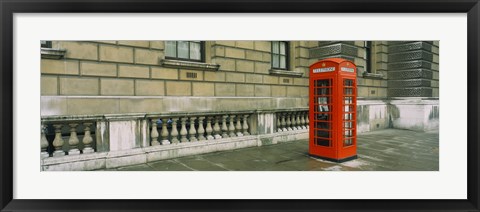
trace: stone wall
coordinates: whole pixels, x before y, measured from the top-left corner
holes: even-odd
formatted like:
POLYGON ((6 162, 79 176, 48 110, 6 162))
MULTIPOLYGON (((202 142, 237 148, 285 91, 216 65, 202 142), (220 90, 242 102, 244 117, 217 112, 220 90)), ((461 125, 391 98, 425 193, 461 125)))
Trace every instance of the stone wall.
POLYGON ((146 112, 175 111, 184 109, 211 110, 233 106, 242 109, 304 107, 308 105, 308 68, 310 64, 308 52, 311 42, 290 41, 290 69, 281 73, 271 73, 271 41, 205 41, 205 63, 196 66, 191 64, 178 64, 165 61, 163 41, 52 41, 52 48, 66 50, 64 57, 60 59, 42 58, 41 63, 41 87, 42 115, 65 115, 146 112), (200 97, 191 99, 184 97, 200 97))
POLYGON ((388 95, 391 97, 439 97, 439 41, 393 41, 388 43, 389 58, 388 61, 389 76, 388 80, 388 95))
POLYGON ((360 133, 384 129, 389 128, 404 129, 416 131, 424 131, 439 130, 439 101, 435 98, 409 97, 398 97, 384 100, 361 100, 357 101, 357 132, 360 133))
POLYGON ((373 41, 370 50, 370 58, 367 58, 367 49, 365 41, 289 41, 289 66, 287 71, 272 70, 271 65, 271 41, 205 41, 205 60, 201 63, 194 63, 166 60, 164 51, 165 41, 52 41, 52 48, 65 50, 63 58, 48 57, 42 54, 41 67, 41 116, 65 115, 153 113, 191 111, 190 112, 297 108, 308 106, 308 88, 309 66, 317 60, 332 57, 339 57, 354 61, 358 68, 358 108, 359 132, 394 127, 418 129, 428 129, 405 121, 397 120, 396 112, 390 106, 390 100, 395 97, 438 97, 439 93, 439 41, 373 41), (370 67, 366 68, 370 59, 370 67))

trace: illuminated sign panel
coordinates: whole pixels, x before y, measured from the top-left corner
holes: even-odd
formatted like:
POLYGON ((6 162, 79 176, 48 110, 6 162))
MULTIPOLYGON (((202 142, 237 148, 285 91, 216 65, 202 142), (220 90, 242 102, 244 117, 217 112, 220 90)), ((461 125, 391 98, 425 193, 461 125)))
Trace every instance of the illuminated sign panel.
POLYGON ((354 72, 354 69, 353 68, 341 67, 341 71, 350 72, 354 72))
POLYGON ((329 72, 335 71, 335 67, 328 67, 324 68, 319 68, 313 69, 313 73, 316 73, 329 72))

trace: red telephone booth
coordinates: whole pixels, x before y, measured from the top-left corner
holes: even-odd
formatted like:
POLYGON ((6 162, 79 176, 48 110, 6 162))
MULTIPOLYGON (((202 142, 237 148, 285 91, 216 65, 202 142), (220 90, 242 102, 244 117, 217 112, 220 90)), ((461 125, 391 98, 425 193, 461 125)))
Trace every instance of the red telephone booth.
POLYGON ((357 146, 356 127, 356 101, 357 97, 356 78, 356 65, 350 61, 338 58, 331 58, 316 62, 310 66, 310 78, 309 113, 310 127, 309 154, 313 156, 332 161, 338 162, 342 162, 357 158, 356 150, 357 146))

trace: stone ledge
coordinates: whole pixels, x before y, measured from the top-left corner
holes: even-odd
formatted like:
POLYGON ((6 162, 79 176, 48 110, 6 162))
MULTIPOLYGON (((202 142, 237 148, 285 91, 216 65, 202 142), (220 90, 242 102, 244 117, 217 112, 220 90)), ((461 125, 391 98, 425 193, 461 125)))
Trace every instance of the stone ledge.
POLYGON ((301 130, 296 130, 281 132, 276 132, 278 133, 259 135, 258 138, 259 142, 258 146, 271 145, 277 144, 280 143, 293 141, 300 140, 304 140, 309 138, 309 129, 299 129, 301 130))
POLYGON ((272 75, 284 76, 295 77, 302 77, 303 75, 303 73, 291 71, 286 70, 270 69, 269 72, 272 75))
POLYGON ((72 122, 79 121, 83 122, 92 121, 97 121, 102 120, 104 119, 104 115, 54 115, 50 116, 41 116, 41 120, 47 122, 51 123, 62 122, 72 122))
POLYGON ((190 142, 182 144, 175 144, 155 146, 148 147, 144 148, 147 156, 147 161, 150 162, 161 160, 181 157, 214 152, 230 150, 243 148, 250 147, 258 146, 257 136, 242 136, 240 137, 228 138, 224 138, 204 141, 190 142))
POLYGON ((112 121, 116 121, 133 120, 144 119, 146 115, 146 113, 131 113, 127 114, 105 114, 104 117, 107 120, 112 121))
POLYGON ((381 74, 373 73, 364 72, 363 75, 364 78, 379 79, 385 79, 382 77, 385 77, 381 74))
POLYGON ((160 61, 160 65, 165 67, 174 68, 179 68, 192 69, 199 70, 214 71, 218 71, 220 67, 220 65, 216 64, 197 62, 189 61, 175 60, 167 59, 163 59, 161 60, 160 61))
POLYGON ((99 159, 103 159, 107 156, 107 152, 94 152, 96 153, 85 154, 73 155, 69 155, 58 157, 51 157, 45 158, 41 160, 41 164, 45 166, 61 164, 75 162, 93 160, 99 159))
POLYGON ((308 111, 309 109, 309 107, 296 107, 292 108, 287 108, 269 109, 259 109, 255 111, 258 113, 269 113, 286 112, 301 112, 308 111))
POLYGON ((41 58, 46 59, 60 59, 64 57, 66 53, 66 51, 65 49, 61 49, 45 48, 41 48, 41 58))

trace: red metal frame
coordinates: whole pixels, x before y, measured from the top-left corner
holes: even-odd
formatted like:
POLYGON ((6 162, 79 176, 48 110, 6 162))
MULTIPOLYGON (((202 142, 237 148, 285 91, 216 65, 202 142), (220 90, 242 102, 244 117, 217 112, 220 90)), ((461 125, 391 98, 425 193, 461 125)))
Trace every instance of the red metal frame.
POLYGON ((356 104, 357 96, 356 75, 357 69, 355 64, 350 61, 338 58, 331 58, 316 62, 310 66, 310 88, 309 105, 310 109, 309 114, 310 127, 309 154, 318 157, 333 161, 340 162, 356 158, 357 140, 356 131, 356 104))

